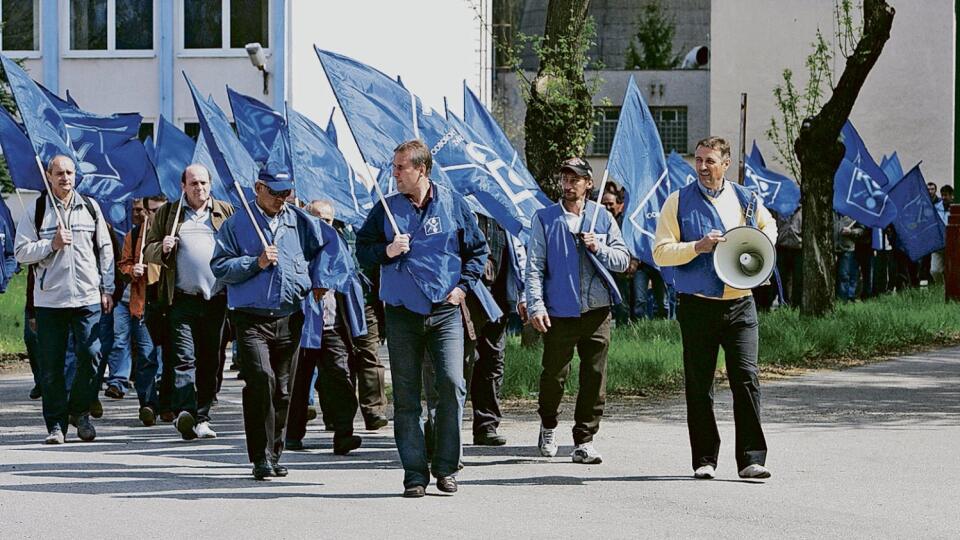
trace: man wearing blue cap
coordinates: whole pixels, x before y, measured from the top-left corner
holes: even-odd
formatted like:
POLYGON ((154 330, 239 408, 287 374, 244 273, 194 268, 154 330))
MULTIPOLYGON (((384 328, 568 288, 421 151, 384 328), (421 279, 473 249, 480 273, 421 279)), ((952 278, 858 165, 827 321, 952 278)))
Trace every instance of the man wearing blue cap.
POLYGON ((293 190, 293 183, 286 173, 271 174, 264 169, 255 184, 256 201, 247 212, 229 219, 217 235, 216 247, 210 265, 215 276, 226 284, 230 320, 235 329, 238 346, 238 361, 245 385, 242 393, 244 426, 249 460, 253 463, 253 475, 258 481, 270 476, 287 476, 287 469, 279 464, 290 393, 291 360, 297 354, 303 322, 301 302, 312 289, 318 298, 329 285, 323 284, 314 271, 321 252, 335 251, 330 255, 337 259, 339 247, 335 242, 325 243, 320 227, 325 225, 314 220, 304 211, 285 202, 293 190))

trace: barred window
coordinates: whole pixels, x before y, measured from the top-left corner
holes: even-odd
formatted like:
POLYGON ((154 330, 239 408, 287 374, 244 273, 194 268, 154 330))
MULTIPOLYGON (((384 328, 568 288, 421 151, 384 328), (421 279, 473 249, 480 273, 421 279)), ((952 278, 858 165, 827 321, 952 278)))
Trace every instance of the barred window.
POLYGON ((688 153, 687 107, 651 107, 651 112, 658 130, 665 154, 674 151, 680 154, 684 154, 688 153))
POLYGON ((2 39, 0 47, 3 51, 39 51, 39 0, 1 0, 0 5, 0 15, 2 22, 0 26, 0 35, 2 39))
POLYGON ((587 151, 587 155, 609 155, 616 130, 621 107, 595 107, 596 122, 593 127, 593 139, 587 151))

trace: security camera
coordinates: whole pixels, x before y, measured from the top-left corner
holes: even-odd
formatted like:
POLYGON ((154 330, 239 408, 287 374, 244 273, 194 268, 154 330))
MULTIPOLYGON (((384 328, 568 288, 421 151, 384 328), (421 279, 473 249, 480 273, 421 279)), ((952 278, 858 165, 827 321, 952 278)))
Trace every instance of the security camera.
POLYGON ((261 43, 255 42, 246 44, 245 47, 247 53, 253 66, 261 71, 265 70, 266 64, 266 59, 261 43))
POLYGON ((686 54, 682 63, 680 69, 697 69, 706 65, 709 61, 709 49, 705 46, 698 46, 693 48, 686 54))

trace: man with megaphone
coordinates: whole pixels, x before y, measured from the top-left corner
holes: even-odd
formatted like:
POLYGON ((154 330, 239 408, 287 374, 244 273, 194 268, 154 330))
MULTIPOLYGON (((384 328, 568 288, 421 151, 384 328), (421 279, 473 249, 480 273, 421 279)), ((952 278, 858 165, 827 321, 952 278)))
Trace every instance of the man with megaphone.
POLYGON ((675 266, 675 286, 678 293, 678 318, 682 335, 687 421, 691 445, 694 476, 700 479, 715 478, 720 442, 713 410, 713 384, 719 346, 724 348, 727 375, 732 392, 736 430, 735 450, 739 474, 743 478, 769 478, 770 472, 764 467, 767 449, 760 421, 760 395, 758 377, 758 317, 750 288, 767 280, 774 264, 773 244, 777 237, 776 222, 755 193, 723 177, 731 164, 729 142, 713 135, 697 143, 695 157, 698 180, 671 194, 664 203, 657 223, 653 259, 659 266, 675 266))

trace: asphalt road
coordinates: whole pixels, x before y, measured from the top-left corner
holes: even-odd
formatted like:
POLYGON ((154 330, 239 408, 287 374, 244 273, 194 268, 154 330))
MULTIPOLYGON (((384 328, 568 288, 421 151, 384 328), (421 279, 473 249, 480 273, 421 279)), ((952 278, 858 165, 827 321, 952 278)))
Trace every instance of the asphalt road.
POLYGON ((99 435, 94 443, 71 442, 62 446, 44 446, 39 402, 26 399, 31 382, 24 376, 0 378, 0 538, 272 538, 343 537, 401 538, 432 535, 462 538, 525 537, 945 537, 960 537, 960 347, 917 355, 842 371, 823 371, 763 384, 764 416, 772 478, 764 482, 737 479, 732 453, 733 427, 728 390, 718 392, 717 408, 724 445, 716 481, 692 480, 683 405, 679 398, 612 405, 596 441, 605 463, 591 466, 570 463, 570 406, 562 419, 561 455, 551 460, 536 456, 537 424, 532 407, 511 411, 500 429, 510 440, 504 448, 465 447, 459 494, 442 496, 431 484, 426 499, 400 499, 402 476, 390 429, 364 435, 364 447, 345 458, 332 455, 330 435, 312 423, 306 442, 316 449, 283 455, 292 472, 287 478, 260 482, 252 480, 243 445, 239 383, 229 379, 213 415, 219 439, 183 443, 170 425, 138 427, 135 398, 105 402, 106 414, 96 424, 99 435))

